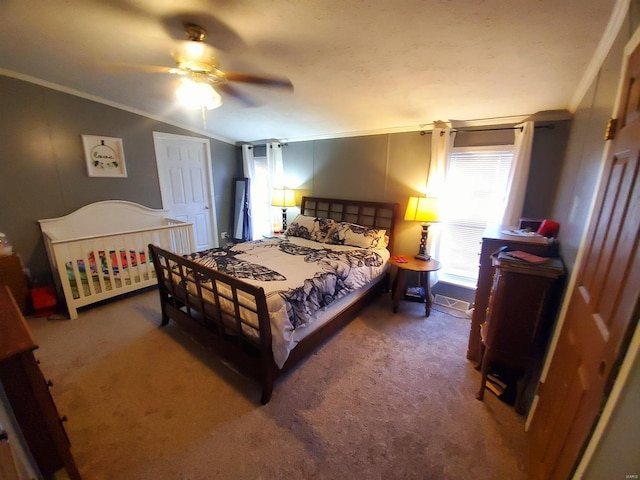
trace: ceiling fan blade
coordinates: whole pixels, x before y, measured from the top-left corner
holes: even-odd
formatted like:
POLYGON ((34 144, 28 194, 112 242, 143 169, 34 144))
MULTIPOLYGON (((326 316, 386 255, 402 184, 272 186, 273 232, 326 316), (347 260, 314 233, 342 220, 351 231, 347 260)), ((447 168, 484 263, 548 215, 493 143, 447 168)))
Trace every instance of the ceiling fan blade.
POLYGON ((215 89, 222 93, 226 94, 233 97, 242 103, 246 107, 255 107, 259 105, 246 95, 238 90, 227 83, 220 83, 215 85, 215 89))
POLYGON ((152 65, 136 64, 118 63, 113 64, 109 64, 107 68, 112 71, 134 71, 148 73, 177 73, 175 67, 171 67, 152 65))
POLYGON ((254 75, 235 72, 225 72, 226 80, 261 85, 279 87, 293 90, 293 85, 289 79, 285 78, 269 77, 265 77, 254 75))

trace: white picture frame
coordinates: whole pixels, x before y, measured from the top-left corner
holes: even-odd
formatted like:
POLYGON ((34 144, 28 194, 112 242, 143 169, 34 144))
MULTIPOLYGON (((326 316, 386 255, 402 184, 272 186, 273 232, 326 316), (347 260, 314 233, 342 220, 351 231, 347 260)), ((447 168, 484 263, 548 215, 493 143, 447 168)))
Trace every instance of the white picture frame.
POLYGON ((123 146, 123 142, 121 138, 92 135, 81 135, 83 144, 88 177, 127 177, 123 146))

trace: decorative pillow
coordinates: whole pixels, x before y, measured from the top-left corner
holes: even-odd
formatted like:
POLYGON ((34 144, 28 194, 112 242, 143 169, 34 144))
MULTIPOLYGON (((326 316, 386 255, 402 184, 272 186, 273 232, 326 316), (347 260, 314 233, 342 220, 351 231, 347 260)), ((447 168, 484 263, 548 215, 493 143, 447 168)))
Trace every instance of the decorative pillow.
POLYGON ((312 233, 314 229, 316 218, 299 214, 289 226, 287 229, 286 234, 288 236, 294 237, 298 237, 310 240, 312 239, 312 233))
POLYGON ((312 239, 321 243, 325 243, 328 237, 336 226, 336 222, 332 219, 320 218, 316 218, 315 221, 314 229, 312 233, 312 239))
POLYGON ((286 234, 288 236, 298 237, 319 242, 324 243, 327 237, 334 227, 336 222, 332 219, 318 218, 299 214, 294 220, 287 229, 286 234))
POLYGON ((388 238, 385 234, 387 230, 370 228, 345 222, 341 222, 332 230, 325 243, 354 246, 364 248, 374 248, 385 247, 388 243, 388 238))

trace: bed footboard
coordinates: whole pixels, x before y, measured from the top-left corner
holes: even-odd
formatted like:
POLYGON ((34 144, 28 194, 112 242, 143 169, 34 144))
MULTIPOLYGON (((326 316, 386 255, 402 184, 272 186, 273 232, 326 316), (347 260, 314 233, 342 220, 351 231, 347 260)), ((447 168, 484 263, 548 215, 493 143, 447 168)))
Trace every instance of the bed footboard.
POLYGON ((242 373, 259 381, 262 388, 261 403, 266 404, 270 399, 278 369, 273 359, 271 328, 264 290, 216 270, 211 269, 150 243, 149 247, 158 283, 163 325, 173 320, 194 335, 196 339, 214 350, 217 354, 237 367, 242 373))

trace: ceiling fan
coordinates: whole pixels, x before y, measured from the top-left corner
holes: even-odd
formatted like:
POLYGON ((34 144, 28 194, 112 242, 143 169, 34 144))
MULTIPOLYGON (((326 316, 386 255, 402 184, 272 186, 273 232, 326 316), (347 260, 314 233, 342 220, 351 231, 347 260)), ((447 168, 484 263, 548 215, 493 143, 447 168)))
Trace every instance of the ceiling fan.
POLYGON ((184 26, 188 40, 182 41, 180 46, 171 52, 176 63, 176 67, 150 67, 154 71, 166 72, 184 77, 182 83, 177 92, 182 104, 196 108, 204 108, 209 109, 216 108, 222 104, 221 98, 216 90, 234 97, 247 106, 253 106, 254 102, 247 96, 229 84, 229 82, 238 82, 293 90, 293 85, 287 78, 262 76, 221 70, 213 48, 204 41, 207 37, 207 32, 202 26, 187 22, 184 26))

